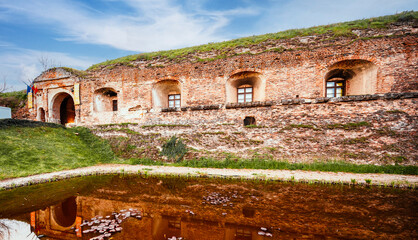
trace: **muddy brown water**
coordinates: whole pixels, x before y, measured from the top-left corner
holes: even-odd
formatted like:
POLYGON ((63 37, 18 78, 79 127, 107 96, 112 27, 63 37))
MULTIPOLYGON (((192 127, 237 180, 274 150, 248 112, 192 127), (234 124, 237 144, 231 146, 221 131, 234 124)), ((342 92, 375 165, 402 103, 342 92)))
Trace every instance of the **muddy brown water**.
POLYGON ((119 231, 111 232, 107 231, 112 239, 171 239, 175 237, 185 239, 223 239, 227 240, 250 239, 418 239, 418 192, 414 189, 399 189, 376 187, 354 187, 339 185, 296 184, 262 180, 246 181, 234 179, 192 178, 182 177, 153 177, 129 175, 109 175, 84 177, 4 191, 0 191, 0 218, 15 219, 31 223, 33 231, 45 239, 92 239, 105 233, 89 231, 93 226, 100 225, 92 222, 103 220, 115 221, 119 231), (78 223, 85 223, 81 228, 78 223), (79 232, 74 231, 79 228, 79 232))

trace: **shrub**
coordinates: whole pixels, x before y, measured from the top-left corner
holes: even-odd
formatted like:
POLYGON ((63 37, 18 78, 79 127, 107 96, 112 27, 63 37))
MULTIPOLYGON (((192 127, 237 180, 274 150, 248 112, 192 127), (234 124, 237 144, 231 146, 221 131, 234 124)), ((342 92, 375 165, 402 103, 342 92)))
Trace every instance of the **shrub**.
POLYGON ((173 160, 176 162, 180 162, 188 151, 186 145, 183 143, 181 139, 177 138, 176 136, 172 136, 165 144, 163 144, 161 153, 160 154, 167 157, 169 160, 173 160))

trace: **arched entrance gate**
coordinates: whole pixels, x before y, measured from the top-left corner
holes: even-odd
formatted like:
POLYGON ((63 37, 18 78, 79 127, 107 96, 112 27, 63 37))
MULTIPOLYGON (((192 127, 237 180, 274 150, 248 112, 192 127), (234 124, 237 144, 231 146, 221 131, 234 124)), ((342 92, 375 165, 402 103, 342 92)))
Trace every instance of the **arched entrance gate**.
POLYGON ((68 123, 74 123, 75 121, 75 110, 74 101, 71 95, 67 93, 59 93, 57 95, 53 101, 53 109, 52 116, 55 121, 56 122, 65 125, 68 123))

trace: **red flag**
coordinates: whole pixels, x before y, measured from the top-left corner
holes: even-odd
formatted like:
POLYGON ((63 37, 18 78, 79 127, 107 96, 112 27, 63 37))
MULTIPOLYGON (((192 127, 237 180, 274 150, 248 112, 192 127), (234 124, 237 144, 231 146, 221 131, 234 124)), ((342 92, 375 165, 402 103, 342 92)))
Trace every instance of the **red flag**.
POLYGON ((38 91, 38 90, 37 86, 33 85, 32 87, 32 91, 35 95, 38 91))

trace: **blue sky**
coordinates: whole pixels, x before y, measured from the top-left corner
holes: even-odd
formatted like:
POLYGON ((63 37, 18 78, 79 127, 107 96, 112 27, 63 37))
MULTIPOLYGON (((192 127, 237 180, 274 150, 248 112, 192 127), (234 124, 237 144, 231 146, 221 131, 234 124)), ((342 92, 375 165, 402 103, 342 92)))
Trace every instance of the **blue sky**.
POLYGON ((43 71, 40 59, 48 60, 48 66, 65 66, 84 70, 93 64, 135 53, 172 49, 232 39, 240 37, 280 31, 293 28, 300 28, 392 14, 408 10, 418 10, 418 0, 0 0, 0 82, 5 81, 11 90, 25 89, 23 82, 33 79, 43 71))

